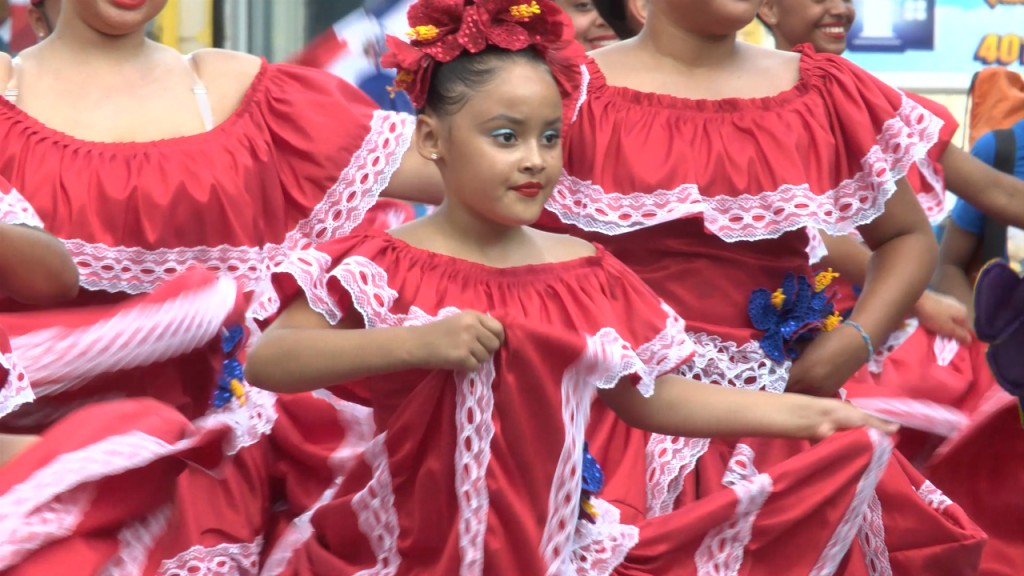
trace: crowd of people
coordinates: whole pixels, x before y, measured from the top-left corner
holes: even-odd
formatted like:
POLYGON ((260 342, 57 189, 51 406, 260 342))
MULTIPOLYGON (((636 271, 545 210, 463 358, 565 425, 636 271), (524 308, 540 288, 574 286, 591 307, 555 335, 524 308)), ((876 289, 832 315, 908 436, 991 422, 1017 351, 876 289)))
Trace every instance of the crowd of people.
POLYGON ((940 218, 947 186, 978 214, 1024 226, 1024 180, 996 169, 990 141, 967 153, 951 144, 957 121, 938 103, 888 86, 840 56, 855 15, 851 1, 830 0, 419 0, 410 7, 408 38, 388 37, 383 61, 418 113, 383 111, 350 84, 319 71, 212 48, 184 55, 146 39, 145 29, 167 0, 40 0, 39 44, 0 62, 0 293, 0 574, 19 575, 674 574, 1014 575, 1024 566, 1024 504, 1014 497, 1024 443, 1015 399, 1000 388, 972 326, 971 290, 946 290, 951 267, 969 275, 963 236, 982 233, 966 206, 955 209, 939 249, 930 221, 940 218), (778 50, 741 43, 736 34, 757 17, 772 31, 778 50), (395 200, 437 205, 417 220, 395 200))

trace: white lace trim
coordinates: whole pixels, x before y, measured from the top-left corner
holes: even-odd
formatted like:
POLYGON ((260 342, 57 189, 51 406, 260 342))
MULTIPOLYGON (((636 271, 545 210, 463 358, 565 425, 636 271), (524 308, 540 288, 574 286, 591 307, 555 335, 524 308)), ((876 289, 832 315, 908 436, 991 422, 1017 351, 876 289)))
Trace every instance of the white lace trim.
POLYGON ((829 253, 826 245, 819 230, 812 228, 807 228, 808 240, 808 245, 806 249, 808 256, 808 263, 812 266, 819 264, 829 253))
POLYGON ((157 540, 165 531, 172 512, 172 506, 168 504, 146 517, 123 528, 118 535, 119 546, 118 551, 114 557, 103 569, 99 576, 137 576, 143 573, 153 548, 157 540))
POLYGON ((694 343, 695 351, 693 358, 677 370, 677 374, 692 379, 733 388, 739 388, 780 393, 785 390, 792 362, 787 361, 781 364, 775 362, 765 355, 757 341, 750 341, 740 345, 706 333, 689 333, 690 340, 694 343))
POLYGON ((885 543, 885 535, 880 500, 876 493, 872 497, 862 519, 863 525, 858 534, 858 539, 864 552, 867 569, 870 576, 892 576, 892 570, 888 550, 885 543))
MULTIPOLYGON (((705 333, 688 333, 695 350, 692 359, 677 369, 677 374, 690 379, 731 387, 782 393, 785 389, 791 362, 778 364, 765 356, 758 343, 753 341, 739 345, 705 333)), ((708 449, 711 440, 704 438, 686 438, 652 434, 647 446, 647 517, 661 516, 672 511, 674 503, 683 489, 686 476, 694 469, 697 461, 708 449)))
POLYGON ((11 188, 9 191, 5 192, 0 191, 0 223, 9 224, 17 224, 26 225, 42 229, 44 225, 36 212, 29 202, 15 189, 11 188))
POLYGON ((373 471, 372 478, 365 488, 353 497, 352 504, 360 530, 367 540, 377 560, 375 567, 358 572, 355 576, 393 576, 398 570, 402 558, 398 550, 399 522, 392 489, 392 479, 388 463, 388 456, 385 442, 386 433, 377 436, 368 444, 364 456, 373 471))
POLYGON ((685 331, 685 321, 663 301, 659 304, 666 315, 666 323, 664 329, 650 341, 639 346, 636 350, 636 354, 644 366, 640 373, 640 381, 637 386, 638 391, 645 397, 651 396, 654 392, 655 380, 660 376, 669 372, 680 365, 695 353, 695 346, 685 331))
POLYGON ((925 480, 917 492, 919 496, 923 499, 925 503, 935 510, 943 513, 947 507, 953 504, 953 501, 929 481, 925 480))
POLYGON ((0 388, 0 418, 12 412, 22 405, 31 402, 35 397, 27 374, 13 354, 0 354, 0 365, 7 373, 6 381, 0 388))
POLYGON ((355 227, 388 184, 411 140, 416 119, 408 115, 377 111, 371 120, 369 133, 340 176, 307 218, 298 223, 281 244, 269 244, 259 247, 233 246, 165 248, 152 250, 141 248, 90 243, 77 239, 65 240, 66 246, 79 267, 81 285, 87 289, 114 292, 140 293, 147 292, 192 267, 201 267, 233 277, 245 291, 253 291, 254 295, 248 314, 251 318, 264 319, 278 310, 279 304, 270 281, 271 270, 287 259, 292 252, 345 235, 355 227))
POLYGON ((919 327, 919 321, 915 318, 908 318, 900 328, 890 334, 885 343, 877 349, 867 364, 869 371, 874 374, 881 374, 884 368, 884 364, 889 355, 893 353, 909 339, 919 327))
POLYGON ((654 225, 700 214, 707 210, 696 184, 683 184, 672 190, 660 190, 650 193, 623 194, 607 192, 597 184, 574 177, 563 171, 561 176, 546 204, 546 208, 558 216, 563 222, 573 225, 582 230, 598 232, 609 235, 620 234, 649 227, 654 225))
POLYGON ((941 367, 945 367, 950 364, 960 350, 960 346, 959 342, 952 338, 942 335, 937 335, 933 343, 933 352, 935 355, 936 364, 941 367))
POLYGON ((317 397, 321 398, 330 403, 336 409, 345 434, 342 442, 329 458, 328 464, 334 475, 334 480, 309 509, 292 521, 285 533, 278 539, 268 556, 259 576, 279 576, 287 567, 288 563, 298 549, 313 535, 314 531, 311 521, 316 510, 333 499, 346 475, 373 437, 374 427, 371 409, 340 400, 329 391, 322 389, 312 393, 317 397))
POLYGON ((879 397, 851 398, 850 402, 866 412, 909 428, 923 431, 943 437, 949 437, 964 429, 970 420, 966 414, 952 407, 930 401, 905 398, 879 397))
POLYGON ((748 445, 737 444, 722 481, 723 484, 733 490, 737 497, 736 511, 732 520, 709 531, 695 554, 698 576, 738 576, 743 563, 744 551, 750 541, 755 520, 774 488, 773 480, 768 474, 759 474, 753 464, 754 452, 748 445))
POLYGON ((707 451, 710 445, 710 438, 691 438, 652 434, 646 448, 647 478, 647 516, 651 518, 667 514, 672 511, 676 500, 682 492, 685 479, 694 468, 698 459, 707 451))
POLYGON ((233 455, 243 448, 254 444, 271 432, 278 416, 276 408, 277 394, 257 388, 243 382, 246 402, 242 406, 236 401, 224 408, 210 412, 205 416, 195 421, 196 426, 226 425, 230 427, 233 433, 230 439, 225 445, 225 453, 233 455))
POLYGON ((495 431, 493 420, 494 399, 492 387, 495 376, 493 356, 474 373, 456 373, 456 414, 457 440, 455 455, 455 487, 459 511, 458 527, 460 558, 460 576, 482 575, 484 568, 484 544, 487 527, 487 519, 490 506, 486 475, 491 455, 490 444, 495 431))
POLYGON ((574 123, 578 118, 580 112, 584 104, 588 97, 590 78, 589 70, 585 64, 581 64, 580 69, 581 77, 578 97, 570 123, 574 123))
POLYGON ((626 344, 615 331, 606 327, 588 339, 583 354, 566 369, 561 382, 562 416, 565 436, 549 494, 547 518, 540 545, 540 552, 548 567, 548 576, 570 573, 573 550, 572 540, 578 514, 581 486, 584 431, 589 415, 595 385, 607 388, 615 386, 622 377, 635 372, 641 367, 639 359, 628 357, 626 344))
POLYGON ((604 500, 592 496, 590 501, 596 513, 596 519, 593 523, 578 519, 574 536, 572 558, 573 573, 577 576, 610 576, 639 540, 639 529, 634 526, 620 523, 620 511, 604 500))
POLYGON ((871 221, 883 212, 885 203, 896 190, 896 182, 937 141, 942 122, 919 105, 904 96, 895 117, 884 123, 876 142, 861 161, 861 171, 827 192, 815 194, 808 185, 786 185, 754 195, 704 197, 696 184, 683 184, 672 191, 613 193, 596 184, 563 175, 546 207, 564 222, 587 231, 616 235, 688 216, 703 214, 705 227, 724 241, 752 241, 778 237, 784 233, 808 226, 839 236, 871 221))
POLYGON ((32 552, 54 541, 72 533, 87 511, 95 489, 91 482, 142 467, 158 459, 192 447, 196 441, 196 436, 171 444, 139 431, 134 431, 104 438, 78 450, 60 455, 34 472, 31 476, 0 496, 0 570, 12 566, 32 552))
POLYGON ((212 547, 195 546, 172 559, 163 561, 159 567, 158 576, 256 576, 259 569, 259 560, 264 538, 258 536, 255 541, 248 543, 223 544, 212 547))
POLYGON ((893 449, 892 440, 875 429, 866 429, 873 446, 873 452, 870 462, 858 483, 851 503, 811 572, 810 576, 832 576, 847 552, 853 540, 861 530, 871 499, 875 497, 875 489, 887 465, 893 449))
POLYGON ((930 223, 934 225, 940 223, 947 213, 945 199, 946 192, 944 178, 937 173, 935 164, 929 157, 925 156, 917 160, 917 166, 921 174, 931 189, 924 191, 916 191, 916 196, 930 223))
POLYGON ((146 365, 183 354, 206 344, 217 336, 235 304, 237 294, 234 282, 222 277, 162 302, 148 303, 122 309, 107 319, 81 327, 54 327, 31 332, 11 339, 11 347, 19 362, 31 376, 33 391, 37 396, 53 395, 74 387, 100 374, 146 365))

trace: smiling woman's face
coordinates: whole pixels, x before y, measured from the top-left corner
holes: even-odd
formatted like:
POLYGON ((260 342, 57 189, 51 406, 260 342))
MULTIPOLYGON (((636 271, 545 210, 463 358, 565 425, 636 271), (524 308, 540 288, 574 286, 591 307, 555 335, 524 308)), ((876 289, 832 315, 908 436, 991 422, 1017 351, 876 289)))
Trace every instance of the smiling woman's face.
POLYGON ((575 39, 583 45, 586 50, 592 50, 615 42, 619 39, 600 16, 593 4, 590 0, 556 0, 557 4, 570 16, 575 32, 575 39))

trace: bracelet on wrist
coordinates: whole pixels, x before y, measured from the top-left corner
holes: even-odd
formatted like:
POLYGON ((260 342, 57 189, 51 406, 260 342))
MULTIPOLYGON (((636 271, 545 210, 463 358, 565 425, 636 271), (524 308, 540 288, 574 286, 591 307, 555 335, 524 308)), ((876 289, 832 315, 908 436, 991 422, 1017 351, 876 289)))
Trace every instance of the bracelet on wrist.
POLYGON ((866 330, 857 322, 847 319, 842 322, 842 324, 847 325, 855 329, 859 333, 867 348, 868 354, 868 362, 874 357, 874 347, 870 337, 866 330))

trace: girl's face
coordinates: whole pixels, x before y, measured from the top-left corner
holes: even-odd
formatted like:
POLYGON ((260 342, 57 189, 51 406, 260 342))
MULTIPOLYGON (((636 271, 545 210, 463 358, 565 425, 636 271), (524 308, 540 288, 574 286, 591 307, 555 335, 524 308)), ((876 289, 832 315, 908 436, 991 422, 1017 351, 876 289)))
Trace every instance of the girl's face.
POLYGON ((618 38, 600 16, 591 0, 556 0, 557 4, 570 16, 575 32, 575 38, 588 51, 605 46, 618 41, 618 38))
POLYGON ((817 51, 840 55, 846 50, 847 35, 857 15, 852 0, 766 0, 761 12, 762 17, 772 30, 776 38, 777 47, 788 50, 801 43, 811 43, 817 51))
POLYGON ((661 17, 678 28, 700 36, 726 36, 734 34, 753 21, 763 0, 648 0, 651 12, 647 22, 648 25, 655 24, 661 17))
POLYGON ((74 18, 100 33, 111 36, 120 36, 142 31, 148 23, 156 17, 165 6, 168 0, 64 0, 61 12, 61 18, 74 18))
POLYGON ((537 62, 515 61, 501 64, 493 80, 471 95, 463 107, 453 115, 437 120, 437 163, 446 187, 446 206, 480 220, 503 226, 528 226, 537 220, 561 173, 562 155, 560 139, 562 107, 559 91, 549 71, 537 62))

